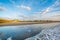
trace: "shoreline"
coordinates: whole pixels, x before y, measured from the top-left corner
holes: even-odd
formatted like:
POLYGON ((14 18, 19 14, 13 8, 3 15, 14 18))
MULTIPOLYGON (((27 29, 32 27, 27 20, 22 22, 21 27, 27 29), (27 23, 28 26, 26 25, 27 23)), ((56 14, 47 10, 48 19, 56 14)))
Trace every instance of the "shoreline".
POLYGON ((10 26, 21 25, 26 25, 37 24, 44 24, 55 23, 60 23, 60 22, 11 22, 9 23, 0 23, 0 26, 10 26))

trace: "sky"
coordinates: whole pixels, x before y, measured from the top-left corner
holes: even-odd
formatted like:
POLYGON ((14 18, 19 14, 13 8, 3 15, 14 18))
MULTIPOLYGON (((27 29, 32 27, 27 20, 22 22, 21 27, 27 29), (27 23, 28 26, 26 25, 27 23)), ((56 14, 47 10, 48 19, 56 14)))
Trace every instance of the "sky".
POLYGON ((59 16, 59 19, 60 17, 59 14, 60 16, 60 0, 0 0, 0 18, 6 18, 15 19, 28 20, 38 20, 51 18, 55 16, 55 17, 58 16, 59 16))

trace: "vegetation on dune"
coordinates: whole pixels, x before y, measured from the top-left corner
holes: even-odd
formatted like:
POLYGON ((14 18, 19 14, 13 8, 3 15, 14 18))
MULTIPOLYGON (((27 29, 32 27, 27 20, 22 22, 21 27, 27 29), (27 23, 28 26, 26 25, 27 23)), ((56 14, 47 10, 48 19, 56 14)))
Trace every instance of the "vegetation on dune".
POLYGON ((19 22, 21 21, 17 19, 13 20, 6 19, 2 18, 0 18, 0 23, 6 23, 15 22, 19 22))
POLYGON ((45 23, 56 22, 60 22, 60 21, 56 21, 50 20, 22 20, 24 21, 16 19, 11 20, 11 19, 0 18, 0 23, 6 23, 17 22, 34 22, 45 23))

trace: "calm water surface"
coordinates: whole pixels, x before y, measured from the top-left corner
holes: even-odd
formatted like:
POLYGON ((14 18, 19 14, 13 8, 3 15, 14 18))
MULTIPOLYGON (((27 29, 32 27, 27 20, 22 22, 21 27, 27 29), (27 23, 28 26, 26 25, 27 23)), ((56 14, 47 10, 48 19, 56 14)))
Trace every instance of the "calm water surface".
POLYGON ((53 27, 60 24, 58 23, 53 23, 51 24, 40 24, 28 25, 24 25, 12 26, 0 26, 0 39, 3 40, 8 40, 6 39, 11 38, 11 40, 23 40, 29 37, 31 37, 39 33, 40 32, 42 32, 40 31, 46 28, 53 27))

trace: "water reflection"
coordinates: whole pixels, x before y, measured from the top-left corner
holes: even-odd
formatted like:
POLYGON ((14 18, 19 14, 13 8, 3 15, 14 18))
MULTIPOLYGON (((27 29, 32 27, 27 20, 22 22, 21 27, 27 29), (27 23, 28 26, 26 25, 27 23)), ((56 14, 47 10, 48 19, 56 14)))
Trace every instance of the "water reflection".
POLYGON ((6 40, 10 37, 12 37, 12 40, 23 40, 29 37, 31 37, 41 32, 42 29, 50 27, 57 25, 58 24, 36 24, 32 25, 25 25, 13 26, 0 26, 0 37, 2 40, 6 40))

